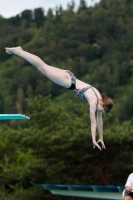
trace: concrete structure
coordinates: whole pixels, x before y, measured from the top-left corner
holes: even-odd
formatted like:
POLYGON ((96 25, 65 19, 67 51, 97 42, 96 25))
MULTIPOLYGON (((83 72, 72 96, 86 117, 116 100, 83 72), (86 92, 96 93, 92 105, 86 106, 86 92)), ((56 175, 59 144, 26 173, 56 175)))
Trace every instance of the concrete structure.
POLYGON ((0 120, 26 120, 31 119, 29 117, 21 114, 0 114, 0 120))
POLYGON ((42 187, 47 190, 49 190, 52 194, 57 195, 67 196, 76 197, 80 197, 91 198, 102 200, 100 199, 113 200, 122 200, 122 195, 124 188, 124 186, 105 186, 87 185, 66 185, 48 184, 37 184, 37 186, 42 187))

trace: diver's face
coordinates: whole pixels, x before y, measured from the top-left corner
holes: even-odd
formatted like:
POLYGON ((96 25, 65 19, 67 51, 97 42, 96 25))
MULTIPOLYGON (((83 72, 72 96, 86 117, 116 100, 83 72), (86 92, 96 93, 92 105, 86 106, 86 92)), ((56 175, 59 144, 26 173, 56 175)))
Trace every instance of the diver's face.
POLYGON ((102 113, 105 114, 106 114, 106 110, 105 112, 103 105, 103 101, 101 100, 100 99, 97 105, 97 111, 102 113))
POLYGON ((101 106, 97 105, 97 111, 103 113, 104 113, 104 108, 101 106))

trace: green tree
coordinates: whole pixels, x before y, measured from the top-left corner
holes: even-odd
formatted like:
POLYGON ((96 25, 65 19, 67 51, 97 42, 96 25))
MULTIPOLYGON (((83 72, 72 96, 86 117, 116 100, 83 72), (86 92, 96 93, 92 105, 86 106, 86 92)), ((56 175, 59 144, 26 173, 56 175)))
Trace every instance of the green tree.
POLYGON ((37 28, 41 27, 44 23, 45 15, 44 17, 44 12, 43 8, 38 8, 34 10, 34 16, 35 20, 34 18, 36 26, 37 28))
POLYGON ((80 0, 79 10, 83 10, 87 8, 87 5, 85 0, 80 0))

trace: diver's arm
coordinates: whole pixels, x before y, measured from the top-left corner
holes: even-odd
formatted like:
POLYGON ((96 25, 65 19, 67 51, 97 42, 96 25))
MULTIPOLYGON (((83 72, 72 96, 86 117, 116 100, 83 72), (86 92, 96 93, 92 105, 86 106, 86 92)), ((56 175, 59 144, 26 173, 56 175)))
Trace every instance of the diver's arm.
POLYGON ((103 126, 102 113, 97 111, 96 112, 97 122, 97 126, 99 134, 99 139, 97 143, 101 142, 102 146, 102 148, 106 149, 106 148, 103 141, 103 126))
POLYGON ((95 111, 96 113, 96 106, 93 102, 93 104, 90 104, 90 114, 91 128, 92 140, 94 148, 95 148, 96 145, 101 151, 101 147, 97 144, 96 139, 96 131, 97 125, 95 111))

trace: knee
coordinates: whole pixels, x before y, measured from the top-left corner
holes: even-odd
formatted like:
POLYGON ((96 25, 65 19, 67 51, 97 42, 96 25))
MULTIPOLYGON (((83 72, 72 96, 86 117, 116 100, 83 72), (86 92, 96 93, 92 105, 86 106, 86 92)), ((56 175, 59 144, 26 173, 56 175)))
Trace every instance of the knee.
POLYGON ((131 200, 133 199, 129 196, 125 196, 124 199, 125 200, 131 200))

